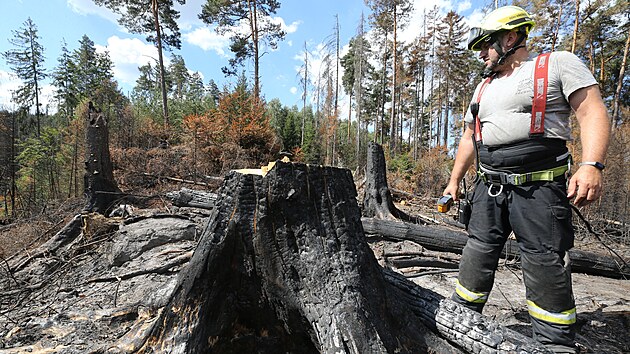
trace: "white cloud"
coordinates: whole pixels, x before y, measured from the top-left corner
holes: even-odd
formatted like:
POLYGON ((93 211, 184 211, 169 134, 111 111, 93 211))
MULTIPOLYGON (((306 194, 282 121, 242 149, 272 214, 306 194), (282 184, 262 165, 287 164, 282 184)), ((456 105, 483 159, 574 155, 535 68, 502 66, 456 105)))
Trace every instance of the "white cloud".
POLYGON ((301 21, 295 21, 290 24, 291 25, 287 25, 282 17, 273 17, 272 19, 271 17, 271 22, 275 24, 280 24, 282 30, 283 30, 288 34, 295 33, 301 23, 301 21))
POLYGON ((54 96, 56 89, 52 84, 43 85, 40 97, 40 101, 42 105, 43 113, 54 114, 57 112, 57 103, 54 96))
POLYGON ((294 86, 290 88, 291 95, 292 94, 294 95, 297 94, 298 90, 297 87, 294 86))
MULTIPOLYGON (((155 67, 158 57, 157 49, 152 44, 148 44, 137 38, 120 38, 117 36, 110 36, 107 41, 107 46, 95 45, 97 52, 101 53, 108 51, 114 66, 113 72, 116 80, 123 84, 127 84, 133 86, 139 75, 138 67, 150 63, 155 67)), ((168 65, 170 59, 165 54, 164 61, 164 65, 168 65)))
POLYGON ((192 29, 203 25, 203 23, 198 16, 201 12, 202 6, 207 0, 187 0, 184 5, 179 5, 179 3, 175 2, 175 9, 180 12, 180 17, 177 22, 182 32, 193 30, 192 29))
POLYGON ((11 101, 12 95, 12 91, 16 90, 22 83, 20 79, 16 75, 12 73, 0 70, 0 110, 5 109, 10 110, 14 110, 10 108, 15 105, 11 101))
POLYGON ((469 27, 471 27, 478 26, 481 22, 484 17, 485 17, 486 13, 483 12, 483 9, 479 8, 480 9, 475 9, 472 14, 471 14, 465 19, 469 27))
MULTIPOLYGON (((228 30, 222 35, 216 33, 213 26, 211 27, 201 24, 201 21, 197 21, 188 26, 182 25, 183 21, 179 21, 181 27, 190 30, 188 33, 183 33, 182 38, 188 43, 199 47, 205 51, 215 51, 220 57, 227 57, 226 52, 230 42, 230 36, 234 34, 248 34, 249 27, 244 19, 236 26, 228 30), (190 29, 195 28, 194 31, 190 29)), ((276 24, 280 24, 281 28, 287 33, 292 33, 296 32, 299 26, 300 22, 296 21, 287 26, 283 18, 279 17, 268 17, 261 20, 261 22, 270 21, 276 24)))
MULTIPOLYGON (((12 92, 18 89, 22 85, 22 81, 13 73, 1 70, 0 71, 0 110, 16 111, 17 107, 11 100, 12 98, 12 92)), ((47 108, 49 114, 54 114, 57 110, 53 95, 56 88, 49 84, 41 86, 41 90, 39 98, 41 105, 41 109, 45 111, 47 108)))
POLYGON ((465 11, 470 9, 472 7, 472 3, 471 2, 467 0, 468 1, 463 1, 458 3, 457 6, 457 13, 461 13, 460 14, 465 11))
POLYGON ((214 31, 206 27, 200 27, 189 33, 183 34, 183 38, 189 43, 199 47, 205 51, 209 51, 214 50, 219 56, 225 57, 225 48, 229 45, 229 40, 228 36, 223 36, 218 34, 214 31))
POLYGON ((95 5, 92 0, 67 0, 67 5, 72 11, 76 13, 84 16, 91 15, 96 15, 105 19, 113 23, 117 24, 119 16, 107 8, 95 5))

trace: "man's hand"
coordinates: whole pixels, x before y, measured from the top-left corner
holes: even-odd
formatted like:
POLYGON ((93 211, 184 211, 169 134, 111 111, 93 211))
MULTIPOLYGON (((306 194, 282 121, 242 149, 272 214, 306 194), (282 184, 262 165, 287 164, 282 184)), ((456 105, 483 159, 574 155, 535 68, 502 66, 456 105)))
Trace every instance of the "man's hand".
POLYGON ((568 193, 567 195, 569 199, 576 198, 573 202, 577 207, 582 207, 587 205, 598 199, 601 196, 603 183, 602 171, 591 165, 582 165, 570 179, 568 189, 568 193))
POLYGON ((457 183, 449 183, 449 184, 445 189, 442 194, 443 195, 450 195, 453 197, 453 201, 457 201, 459 200, 458 195, 459 197, 459 184, 457 183))

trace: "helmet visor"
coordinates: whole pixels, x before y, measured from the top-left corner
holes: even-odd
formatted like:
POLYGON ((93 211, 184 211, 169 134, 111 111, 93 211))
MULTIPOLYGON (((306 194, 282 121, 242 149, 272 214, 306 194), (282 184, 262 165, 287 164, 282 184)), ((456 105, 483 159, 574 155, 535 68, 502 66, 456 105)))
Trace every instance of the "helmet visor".
POLYGON ((468 47, 469 50, 478 51, 480 50, 480 45, 483 41, 487 39, 491 33, 491 32, 483 29, 479 27, 472 27, 469 34, 468 47))

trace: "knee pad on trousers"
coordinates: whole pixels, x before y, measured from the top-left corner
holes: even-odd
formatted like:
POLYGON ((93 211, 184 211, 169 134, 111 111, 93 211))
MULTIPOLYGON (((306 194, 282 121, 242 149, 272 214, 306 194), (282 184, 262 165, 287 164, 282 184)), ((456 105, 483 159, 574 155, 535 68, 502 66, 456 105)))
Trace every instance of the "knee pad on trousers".
POLYGON ((574 347, 576 313, 575 304, 572 289, 571 278, 568 261, 564 259, 565 253, 530 253, 522 252, 521 254, 528 309, 532 323, 534 339, 544 344, 553 344, 574 347))
POLYGON ((493 286, 495 273, 499 256, 502 246, 486 244, 474 238, 469 238, 467 243, 463 251, 460 263, 458 281, 456 291, 453 296, 453 300, 474 310, 480 312, 485 304, 493 286))

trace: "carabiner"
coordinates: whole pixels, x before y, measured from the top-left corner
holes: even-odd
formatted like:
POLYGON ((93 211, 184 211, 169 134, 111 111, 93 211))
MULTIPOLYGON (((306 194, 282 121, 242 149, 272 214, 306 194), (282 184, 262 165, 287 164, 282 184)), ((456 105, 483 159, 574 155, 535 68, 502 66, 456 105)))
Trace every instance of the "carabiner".
POLYGON ((503 189, 503 184, 499 185, 499 191, 495 194, 492 193, 492 189, 497 185, 491 184, 490 185, 488 189, 488 195, 492 197, 496 197, 501 194, 501 193, 503 189))

